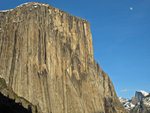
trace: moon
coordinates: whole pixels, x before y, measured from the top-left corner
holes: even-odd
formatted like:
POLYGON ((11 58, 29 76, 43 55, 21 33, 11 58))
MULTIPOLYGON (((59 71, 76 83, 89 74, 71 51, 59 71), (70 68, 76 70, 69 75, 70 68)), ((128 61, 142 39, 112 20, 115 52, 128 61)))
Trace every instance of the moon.
POLYGON ((133 9, 133 7, 128 8, 132 11, 133 9))

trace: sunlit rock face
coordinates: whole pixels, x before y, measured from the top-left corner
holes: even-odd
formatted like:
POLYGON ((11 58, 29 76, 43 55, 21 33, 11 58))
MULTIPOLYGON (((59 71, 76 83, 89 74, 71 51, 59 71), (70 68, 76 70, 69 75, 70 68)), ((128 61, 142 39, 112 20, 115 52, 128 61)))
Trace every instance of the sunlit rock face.
POLYGON ((65 12, 46 4, 36 3, 26 3, 12 10, 4 11, 0 11, 0 74, 2 78, 4 78, 8 86, 19 96, 24 98, 33 104, 40 106, 43 113, 122 113, 126 113, 116 94, 112 83, 110 79, 106 73, 99 66, 94 59, 93 47, 92 40, 92 36, 90 30, 90 25, 87 21, 77 17, 71 15, 65 12))

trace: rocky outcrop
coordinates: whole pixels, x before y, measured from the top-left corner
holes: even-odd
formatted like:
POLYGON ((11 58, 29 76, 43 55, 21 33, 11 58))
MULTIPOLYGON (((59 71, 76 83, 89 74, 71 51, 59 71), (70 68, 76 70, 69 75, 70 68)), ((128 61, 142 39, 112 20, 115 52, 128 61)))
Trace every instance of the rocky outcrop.
POLYGON ((92 40, 92 36, 90 30, 90 25, 87 21, 77 17, 71 15, 65 12, 51 6, 47 4, 35 3, 26 3, 10 11, 0 12, 0 30, 0 73, 1 77, 5 80, 7 84, 19 97, 23 97, 34 105, 39 105, 43 113, 126 113, 116 94, 112 83, 110 79, 106 73, 102 70, 98 64, 94 59, 93 47, 92 40))
POLYGON ((149 94, 150 93, 148 93, 144 91, 136 91, 135 95, 132 99, 132 103, 135 104, 136 104, 141 101, 143 101, 141 100, 149 94))
POLYGON ((120 102, 121 102, 127 111, 129 113, 135 106, 136 105, 131 102, 133 100, 131 99, 126 99, 122 97, 119 97, 120 102))
POLYGON ((141 100, 141 101, 137 103, 135 107, 129 112, 132 113, 150 113, 150 95, 149 95, 145 97, 141 100))
POLYGON ((22 97, 20 97, 13 92, 11 88, 8 87, 4 79, 0 78, 0 113, 42 113, 39 106, 36 106, 31 103, 22 97))

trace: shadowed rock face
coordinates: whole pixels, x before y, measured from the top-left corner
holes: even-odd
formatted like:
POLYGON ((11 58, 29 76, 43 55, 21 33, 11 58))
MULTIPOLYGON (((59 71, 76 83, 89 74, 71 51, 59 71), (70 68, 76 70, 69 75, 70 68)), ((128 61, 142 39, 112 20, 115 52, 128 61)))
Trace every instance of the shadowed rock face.
POLYGON ((112 83, 110 79, 106 73, 99 66, 94 59, 93 51, 92 36, 90 30, 90 26, 87 21, 77 17, 70 15, 65 12, 46 4, 36 3, 27 3, 16 8, 11 11, 4 12, 0 12, 0 73, 1 77, 5 79, 8 86, 12 88, 15 93, 19 96, 23 97, 30 102, 35 105, 39 105, 43 113, 122 113, 126 113, 123 106, 119 101, 117 97, 112 83))
POLYGON ((31 109, 26 109, 20 104, 22 103, 17 103, 13 100, 8 98, 9 97, 6 97, 0 93, 0 113, 32 113, 31 109))
POLYGON ((35 105, 34 105, 24 98, 23 97, 19 97, 18 95, 14 93, 10 87, 8 87, 4 79, 0 77, 0 113, 42 113, 39 106, 35 105))

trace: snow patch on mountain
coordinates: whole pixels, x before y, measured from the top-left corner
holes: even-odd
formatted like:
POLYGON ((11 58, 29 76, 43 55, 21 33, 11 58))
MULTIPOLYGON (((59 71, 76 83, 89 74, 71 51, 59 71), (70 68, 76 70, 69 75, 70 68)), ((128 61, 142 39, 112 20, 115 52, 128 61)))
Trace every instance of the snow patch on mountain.
POLYGON ((6 10, 0 10, 0 12, 5 12, 12 11, 14 9, 10 9, 6 10))
POLYGON ((147 97, 143 99, 143 102, 146 107, 150 107, 150 97, 147 97))
POLYGON ((145 96, 149 95, 149 93, 145 91, 141 90, 140 91, 136 91, 142 93, 144 97, 145 96))
MULTIPOLYGON (((25 6, 34 6, 32 7, 37 8, 39 6, 44 6, 48 7, 50 5, 47 4, 35 2, 26 2, 28 3, 24 3, 16 7, 17 8, 25 6)), ((10 9, 6 10, 0 10, 0 12, 8 12, 13 10, 15 9, 10 9)))
POLYGON ((34 7, 41 6, 48 6, 50 5, 46 4, 35 2, 26 2, 28 3, 24 3, 18 6, 18 7, 27 6, 33 5, 34 7))
POLYGON ((133 100, 129 99, 126 99, 122 97, 119 98, 120 101, 123 105, 127 111, 129 111, 135 107, 135 105, 130 102, 133 100))

